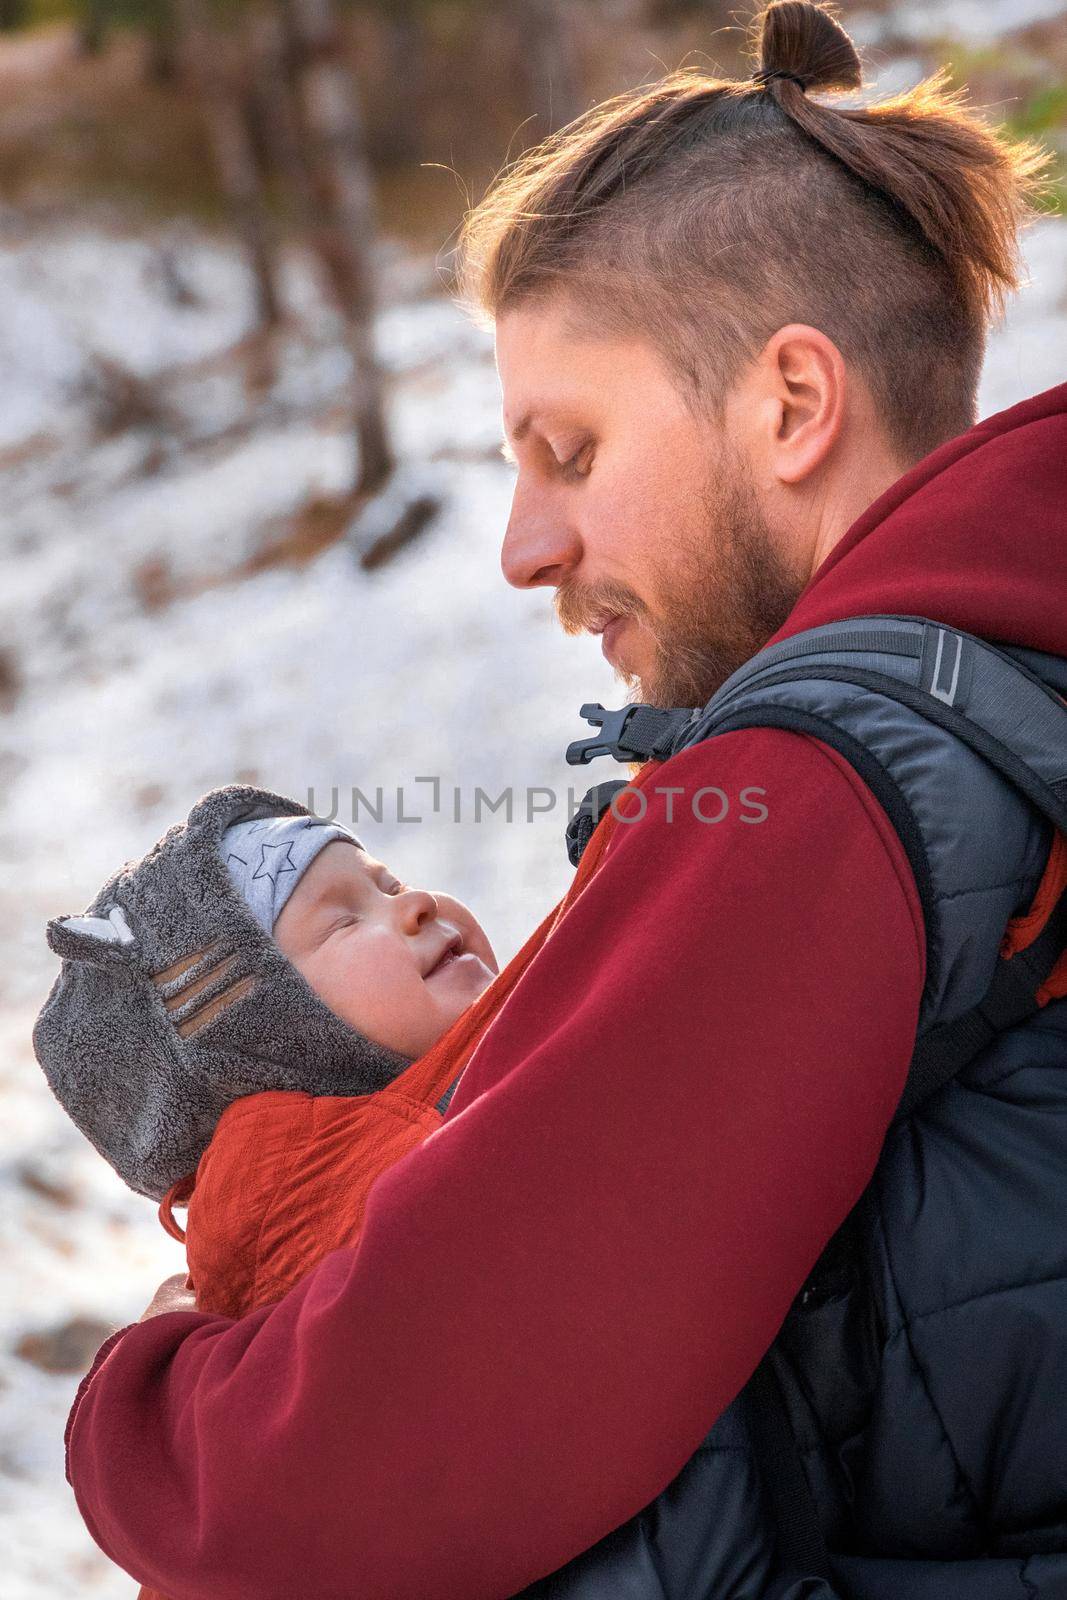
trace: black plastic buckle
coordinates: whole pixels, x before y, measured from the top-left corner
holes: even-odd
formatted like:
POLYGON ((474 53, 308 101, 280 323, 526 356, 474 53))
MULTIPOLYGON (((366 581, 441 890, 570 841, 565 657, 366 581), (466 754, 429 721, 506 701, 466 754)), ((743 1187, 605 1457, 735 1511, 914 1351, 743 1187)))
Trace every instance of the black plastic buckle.
POLYGON ((601 755, 610 755, 621 761, 642 759, 642 752, 632 750, 625 745, 623 735, 629 719, 640 707, 633 703, 614 710, 607 710, 598 703, 586 703, 581 706, 579 715, 600 731, 596 736, 573 742, 567 746, 565 758, 568 764, 575 765, 584 764, 601 755))
POLYGON ((582 854, 603 814, 610 806, 616 794, 631 786, 622 780, 611 780, 594 786, 588 790, 566 829, 566 843, 568 858, 572 866, 577 867, 582 854))

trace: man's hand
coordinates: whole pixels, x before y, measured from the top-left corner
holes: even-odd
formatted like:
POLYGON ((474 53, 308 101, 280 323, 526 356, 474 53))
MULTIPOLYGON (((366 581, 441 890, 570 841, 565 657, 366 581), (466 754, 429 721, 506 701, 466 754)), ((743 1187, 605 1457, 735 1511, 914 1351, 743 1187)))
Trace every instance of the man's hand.
POLYGON ((189 1284, 188 1274, 180 1273, 168 1278, 159 1286, 146 1310, 138 1320, 142 1322, 160 1314, 177 1311, 196 1311, 195 1295, 189 1284))

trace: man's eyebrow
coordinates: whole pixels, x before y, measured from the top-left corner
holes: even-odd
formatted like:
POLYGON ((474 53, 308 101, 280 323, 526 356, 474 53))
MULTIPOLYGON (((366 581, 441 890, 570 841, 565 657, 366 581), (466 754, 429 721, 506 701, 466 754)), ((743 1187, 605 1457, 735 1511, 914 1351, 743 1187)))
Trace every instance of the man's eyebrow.
POLYGON ((532 408, 523 415, 512 430, 512 438, 517 441, 521 441, 526 435, 534 421, 539 418, 541 411, 537 408, 532 408))
MULTIPOLYGON (((526 436, 534 422, 539 422, 545 417, 557 415, 564 417, 567 413, 564 407, 548 404, 532 408, 523 415, 511 431, 511 440, 521 442, 526 436)), ((510 441, 506 437, 500 448, 501 456, 512 465, 518 465, 510 441)))
MULTIPOLYGON (((520 419, 512 431, 510 438, 518 443, 525 437, 538 413, 534 410, 529 410, 520 419)), ((506 436, 500 447, 500 453, 504 460, 513 466, 518 464, 510 441, 506 436)))

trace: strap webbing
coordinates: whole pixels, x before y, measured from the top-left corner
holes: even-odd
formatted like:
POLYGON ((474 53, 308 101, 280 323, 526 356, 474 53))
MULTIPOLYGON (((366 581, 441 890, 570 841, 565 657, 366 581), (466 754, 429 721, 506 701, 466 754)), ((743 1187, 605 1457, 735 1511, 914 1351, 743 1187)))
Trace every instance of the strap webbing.
POLYGON ((893 1121, 901 1122, 948 1082, 998 1035, 1020 1023, 1040 1010, 1037 994, 1054 969, 1067 944, 1067 892, 1060 897, 1041 934, 1027 949, 998 960, 991 985, 982 1001, 960 1017, 928 1032, 917 1044, 910 1065, 906 1086, 893 1121))
POLYGON ((638 704, 627 722, 622 743, 629 754, 627 758, 644 761, 650 759, 664 759, 671 753, 677 736, 694 718, 694 707, 660 708, 638 704))
POLYGON ((773 1363, 773 1349, 766 1353, 744 1389, 747 1417, 776 1532, 782 1576, 831 1578, 829 1556, 818 1513, 786 1409, 784 1396, 773 1363))

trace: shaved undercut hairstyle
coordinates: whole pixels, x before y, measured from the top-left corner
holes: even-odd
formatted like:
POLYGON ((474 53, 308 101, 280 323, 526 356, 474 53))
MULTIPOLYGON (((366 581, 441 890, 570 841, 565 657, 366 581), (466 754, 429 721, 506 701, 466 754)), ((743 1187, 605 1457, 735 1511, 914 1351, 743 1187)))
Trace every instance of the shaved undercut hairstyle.
POLYGON ((826 8, 800 0, 775 0, 753 22, 754 77, 741 81, 717 79, 688 68, 597 105, 505 168, 465 220, 459 243, 459 292, 477 321, 489 325, 511 308, 562 295, 567 325, 580 337, 645 338, 661 351, 693 411, 721 419, 724 400, 743 370, 779 328, 795 322, 819 327, 866 382, 894 452, 909 463, 972 425, 987 329, 1020 279, 1019 230, 1029 218, 1048 155, 983 124, 941 71, 904 93, 860 104, 861 65, 851 39, 826 8))

